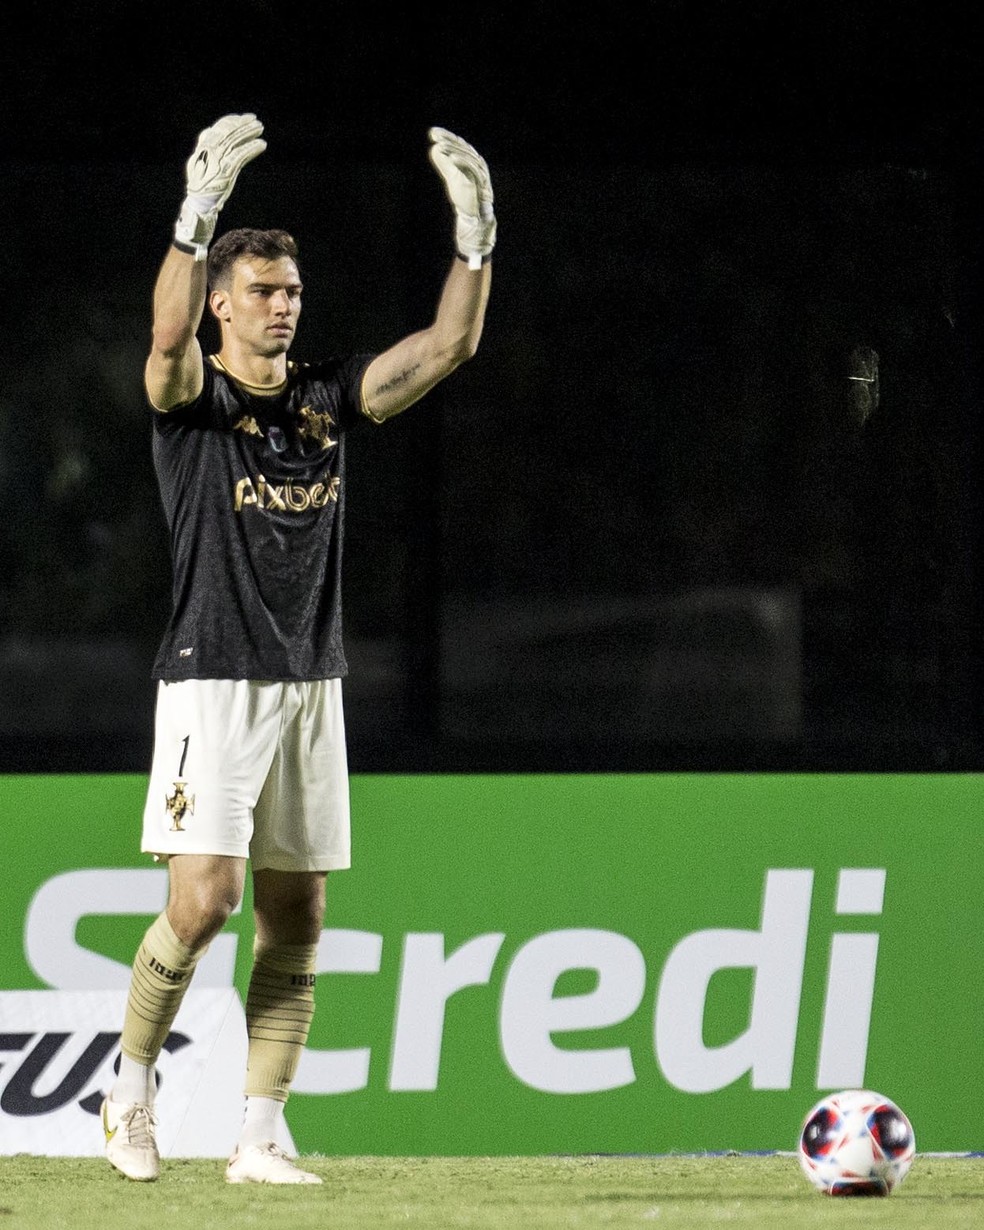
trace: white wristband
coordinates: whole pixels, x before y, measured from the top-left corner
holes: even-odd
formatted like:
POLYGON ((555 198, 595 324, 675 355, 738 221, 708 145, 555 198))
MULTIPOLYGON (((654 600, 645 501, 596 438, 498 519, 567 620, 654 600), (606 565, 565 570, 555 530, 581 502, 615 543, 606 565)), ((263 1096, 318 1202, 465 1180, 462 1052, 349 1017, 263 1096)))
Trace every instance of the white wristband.
POLYGON ((488 257, 494 248, 496 237, 496 221, 494 216, 482 218, 460 213, 456 214, 455 239, 458 253, 469 261, 469 268, 480 268, 483 257, 488 257))
POLYGON ((204 261, 207 256, 208 245, 214 233, 218 216, 218 208, 210 198, 187 196, 183 203, 174 230, 174 241, 178 247, 193 254, 196 261, 204 261))

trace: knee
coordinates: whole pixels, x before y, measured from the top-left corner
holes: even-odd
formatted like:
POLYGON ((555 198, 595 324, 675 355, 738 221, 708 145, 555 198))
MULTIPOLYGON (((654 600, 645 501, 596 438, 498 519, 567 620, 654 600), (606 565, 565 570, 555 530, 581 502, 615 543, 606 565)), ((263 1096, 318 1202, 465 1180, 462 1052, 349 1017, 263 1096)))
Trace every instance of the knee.
POLYGON ((181 893, 174 895, 168 905, 168 917, 174 931, 185 944, 196 951, 205 947, 220 932, 239 903, 239 894, 230 886, 219 886, 209 883, 202 883, 184 889, 181 893))

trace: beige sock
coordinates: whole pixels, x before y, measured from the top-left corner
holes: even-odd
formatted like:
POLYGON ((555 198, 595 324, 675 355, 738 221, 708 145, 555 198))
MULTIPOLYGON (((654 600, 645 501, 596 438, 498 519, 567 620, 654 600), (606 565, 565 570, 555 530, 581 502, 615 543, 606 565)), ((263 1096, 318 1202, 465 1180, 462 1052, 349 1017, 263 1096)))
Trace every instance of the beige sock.
POLYGON ((286 1102, 309 1031, 314 1012, 314 970, 317 945, 294 945, 283 944, 254 950, 254 960, 245 1009, 248 1038, 247 1073, 245 1091, 247 1097, 264 1097, 286 1102))
POLYGON ((138 950, 134 964, 121 1039, 121 1051, 141 1064, 150 1065, 155 1063, 177 1013, 198 960, 205 950, 196 953, 177 937, 163 912, 149 928, 138 950))

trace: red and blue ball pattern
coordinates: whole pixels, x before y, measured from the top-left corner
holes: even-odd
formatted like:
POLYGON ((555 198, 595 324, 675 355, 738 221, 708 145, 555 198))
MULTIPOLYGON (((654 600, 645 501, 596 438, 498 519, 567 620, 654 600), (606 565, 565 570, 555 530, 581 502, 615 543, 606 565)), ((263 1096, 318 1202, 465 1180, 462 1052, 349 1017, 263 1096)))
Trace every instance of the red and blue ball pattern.
POLYGON ((868 1090, 847 1090, 825 1096, 806 1114, 799 1140, 798 1155, 804 1173, 817 1189, 830 1196, 888 1196, 908 1173, 915 1155, 915 1139, 911 1122, 898 1105, 879 1093, 868 1090))

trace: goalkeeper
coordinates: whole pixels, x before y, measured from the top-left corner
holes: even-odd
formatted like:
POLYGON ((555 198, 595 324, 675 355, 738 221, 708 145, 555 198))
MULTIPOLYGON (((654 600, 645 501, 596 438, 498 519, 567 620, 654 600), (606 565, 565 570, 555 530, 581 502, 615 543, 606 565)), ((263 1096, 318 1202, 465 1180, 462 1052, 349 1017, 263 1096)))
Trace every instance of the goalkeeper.
POLYGON ((214 238, 218 216, 243 168, 266 149, 262 125, 253 114, 228 115, 202 132, 186 167, 186 195, 154 287, 152 344, 143 375, 153 423, 153 459, 169 533, 172 562, 172 609, 152 671, 157 684, 153 755, 140 848, 169 867, 167 908, 150 926, 136 953, 121 1039, 121 1065, 101 1110, 108 1160, 131 1180, 154 1180, 160 1172, 155 1135, 155 1064, 199 959, 242 899, 248 862, 253 886, 255 942, 246 1006, 248 1052, 242 1132, 224 1173, 228 1182, 319 1183, 282 1150, 283 1112, 313 1016, 316 955, 324 915, 326 873, 350 866, 349 797, 341 686, 346 667, 342 644, 340 590, 346 434, 361 424, 379 424, 410 407, 477 350, 488 300, 496 226, 488 166, 471 146, 444 128, 431 128, 429 155, 452 204, 455 252, 431 324, 382 351, 300 362, 287 359, 301 313, 302 286, 297 243, 283 230, 236 229, 214 238), (219 324, 218 352, 204 356, 196 337, 206 306, 219 324))

